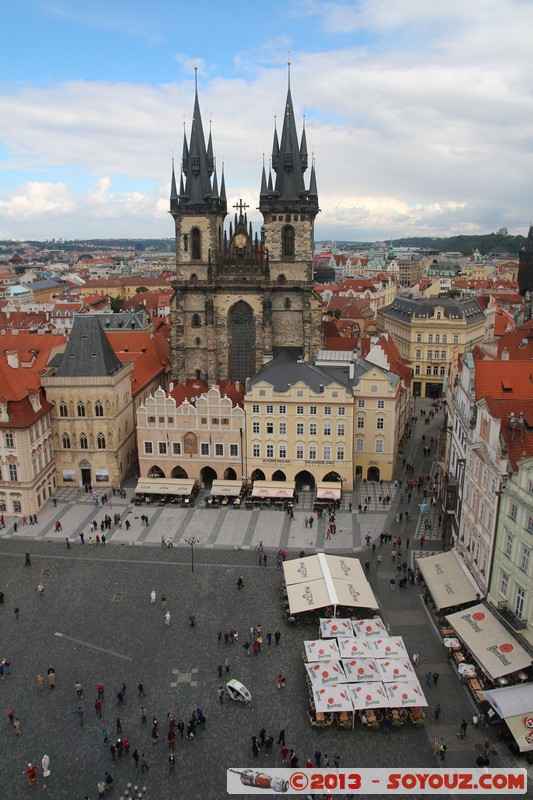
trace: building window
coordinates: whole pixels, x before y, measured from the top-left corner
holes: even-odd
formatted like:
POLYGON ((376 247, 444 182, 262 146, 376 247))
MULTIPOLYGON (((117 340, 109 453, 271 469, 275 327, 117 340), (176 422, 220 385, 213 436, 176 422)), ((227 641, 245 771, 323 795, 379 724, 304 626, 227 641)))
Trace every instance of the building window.
POLYGON ((102 402, 98 399, 95 403, 95 416, 98 417, 103 417, 104 413, 104 408, 102 402))
POLYGON ((385 421, 384 417, 380 416, 378 416, 376 420, 376 428, 379 430, 383 430, 385 425, 385 421))
POLYGON ((426 374, 427 376, 431 376, 431 371, 432 373, 431 366, 427 366, 426 369, 426 374))
POLYGON ((323 460, 327 461, 331 460, 331 447, 329 446, 324 446, 323 449, 323 460))
POLYGON ((364 452, 364 438, 358 437, 356 440, 356 452, 364 452))
POLYGON ((325 406, 324 409, 324 415, 331 415, 332 413, 332 407, 330 406, 325 406))
POLYGON ((287 409, 286 405, 279 405, 278 409, 279 413, 279 414, 284 415, 287 413, 287 409))
POLYGON ((443 335, 442 338, 442 342, 443 344, 447 344, 447 335, 443 335))
POLYGON ((439 374, 439 368, 438 366, 434 366, 433 369, 433 376, 438 376, 439 374))
POLYGON ((252 433, 255 434, 259 434, 260 432, 260 422, 256 420, 255 419, 252 423, 252 433))
POLYGON ((517 505, 513 503, 511 503, 510 508, 509 515, 512 520, 516 521, 517 517, 518 509, 517 505))
POLYGON ((512 553, 513 541, 513 536, 509 533, 507 533, 506 536, 504 546, 504 552, 506 556, 511 557, 512 553))
POLYGON ((260 389, 259 392, 259 396, 262 397, 266 397, 266 390, 264 389, 260 389))
POLYGON ((375 446, 376 453, 382 453, 383 451, 383 440, 381 439, 376 439, 375 446))
POLYGON ((6 433, 5 436, 5 447, 8 448, 14 448, 14 435, 11 433, 6 433))
POLYGON ((378 386, 376 384, 372 384, 370 388, 372 393, 376 393, 378 390, 378 386))
POLYGON ((363 399, 358 399, 358 408, 365 408, 366 401, 363 399))
POLYGON ((302 445, 297 445, 296 448, 296 459, 301 460, 305 459, 304 458, 304 446, 302 445))
POLYGON ((296 411, 297 414, 299 415, 303 415, 304 413, 304 406, 302 405, 298 405, 296 411))
POLYGON ((357 428, 360 429, 364 429, 365 425, 365 417, 362 415, 358 415, 357 420, 357 428))
POLYGON ((338 415, 341 416, 345 416, 346 410, 347 409, 343 406, 339 406, 338 409, 338 415))
POLYGON ((85 410, 85 406, 83 402, 79 401, 77 404, 77 416, 80 417, 85 417, 86 413, 85 410))
POLYGON ((279 445, 278 451, 279 455, 278 454, 279 459, 286 459, 287 457, 287 449, 285 444, 281 444, 283 445, 279 445))
POLYGON ((287 423, 285 422, 279 422, 279 434, 283 436, 286 436, 287 432, 287 423))
POLYGON ((446 351, 441 351, 441 359, 444 360, 445 360, 447 356, 446 351))
POLYGON ((433 343, 433 336, 434 335, 430 334, 428 336, 428 343, 433 343))
POLYGON ((201 234, 199 229, 195 227, 191 230, 192 246, 192 260, 201 260, 201 234))
POLYGON ((238 445, 236 444, 230 444, 229 447, 230 457, 238 457, 239 453, 238 445))
POLYGON ((252 413, 258 413, 260 412, 260 408, 259 404, 253 404, 252 407, 252 413))
POLYGON ((309 447, 309 460, 316 460, 317 458, 317 450, 315 445, 309 447))
POLYGON ((435 343, 440 343, 440 335, 437 334, 435 337, 435 343))
POLYGON ((528 485, 528 492, 531 494, 533 494, 533 480, 529 480, 528 485))
POLYGON ((274 445, 270 444, 266 444, 266 458, 274 458, 274 445))
POLYGON ((309 407, 309 414, 312 415, 317 415, 317 406, 313 405, 309 407))
POLYGON ((518 586, 516 588, 515 602, 514 613, 517 618, 522 620, 523 616, 525 599, 525 590, 518 586))
POLYGON ((419 332, 416 336, 416 342, 418 343, 422 342, 422 336, 419 332))
POLYGON ((458 344, 459 342, 459 337, 458 335, 454 335, 453 338, 453 342, 454 344, 458 344))
POLYGON ((337 436, 342 437, 346 436, 345 435, 345 425, 342 423, 337 425, 337 436))
POLYGON ((97 437, 97 445, 98 449, 106 449, 106 441, 105 437, 103 433, 99 433, 97 437))
POLYGON ((419 376, 420 374, 420 365, 416 365, 415 368, 415 375, 419 376))
POLYGON ((68 411, 67 404, 63 401, 62 400, 59 406, 59 413, 60 417, 67 417, 68 415, 68 411))
POLYGON ((287 257, 294 257, 294 248, 295 234, 294 229, 290 226, 285 226, 282 231, 282 256, 287 257))
POLYGON ((521 552, 519 568, 523 571, 527 573, 529 568, 530 554, 530 550, 523 546, 521 552))
POLYGON ((446 372, 446 368, 443 366, 441 366, 440 369, 440 376, 445 376, 446 372))
POLYGON ((274 406, 271 404, 267 404, 266 407, 266 413, 269 414, 273 414, 274 412, 274 406))
POLYGON ((215 456, 219 457, 223 457, 224 455, 224 445, 221 443, 216 443, 215 446, 215 456))
POLYGON ((433 356, 433 352, 432 350, 428 350, 427 353, 427 358, 430 360, 432 360, 433 356))
POLYGON ((304 397, 304 391, 302 390, 297 390, 296 395, 299 398, 304 397))
POLYGON ((532 516, 528 516, 527 525, 527 529, 529 533, 533 533, 533 518, 532 516))
POLYGON ((258 444, 253 444, 252 447, 252 454, 254 458, 260 458, 260 445, 258 444))
POLYGON ((297 423, 296 426, 296 434, 299 436, 303 436, 304 432, 304 424, 302 423, 297 423))
POLYGON ((80 449, 88 449, 88 441, 87 437, 85 433, 81 433, 79 440, 80 449))
POLYGON ((421 358, 421 350, 419 349, 417 349, 415 353, 415 356, 417 360, 420 360, 421 358))
POLYGON ((377 408, 380 409, 384 409, 385 407, 385 401, 383 400, 378 400, 377 403, 377 408))
POLYGON ((13 464, 8 464, 9 481, 15 482, 18 481, 18 476, 17 465, 13 464))
POLYGON ((284 301, 284 306, 286 310, 291 309, 291 304, 292 306, 291 300, 291 298, 287 297, 286 297, 284 301))
POLYGON ((266 433, 269 434, 273 434, 274 432, 274 423, 270 421, 267 421, 266 426, 266 433))
POLYGON ((172 455, 177 456, 181 455, 181 443, 179 442, 173 442, 172 447, 172 455))
POLYGON ((345 455, 345 448, 342 446, 338 446, 336 452, 336 460, 339 461, 344 461, 345 455))
POLYGON ((159 455, 167 455, 167 443, 165 442, 159 442, 158 445, 158 451, 159 455))
POLYGON ((324 425, 323 432, 324 436, 331 436, 331 424, 329 423, 325 423, 324 425))
POLYGON ((499 589, 500 593, 505 597, 507 596, 508 589, 509 575, 502 570, 500 570, 500 574, 499 589))
POLYGON ((316 436, 317 434, 317 423, 310 423, 309 428, 309 435, 312 436, 316 436))
POLYGON ((202 456, 209 456, 209 443, 201 443, 201 449, 200 451, 202 456))
POLYGON ((153 453, 153 442, 149 441, 145 441, 144 444, 144 454, 147 455, 152 455, 153 453))
POLYGON ((70 437, 67 433, 64 433, 62 437, 62 445, 63 449, 69 449, 71 448, 71 444, 70 437))

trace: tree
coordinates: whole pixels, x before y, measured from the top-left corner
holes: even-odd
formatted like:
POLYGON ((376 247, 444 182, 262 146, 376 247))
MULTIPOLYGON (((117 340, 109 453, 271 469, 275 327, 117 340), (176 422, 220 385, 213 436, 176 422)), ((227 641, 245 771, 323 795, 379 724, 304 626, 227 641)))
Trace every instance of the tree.
POLYGON ((135 291, 136 291, 137 294, 149 291, 147 287, 141 286, 139 287, 137 287, 135 291))
POLYGON ((110 300, 111 309, 113 313, 119 313, 122 309, 125 301, 119 297, 111 297, 110 300))

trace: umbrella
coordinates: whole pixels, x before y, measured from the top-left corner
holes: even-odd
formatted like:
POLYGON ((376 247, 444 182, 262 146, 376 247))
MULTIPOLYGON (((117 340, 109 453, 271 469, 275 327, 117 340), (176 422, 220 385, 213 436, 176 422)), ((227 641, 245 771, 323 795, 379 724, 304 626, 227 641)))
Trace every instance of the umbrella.
POLYGON ((304 645, 306 654, 306 658, 308 662, 338 660, 339 656, 339 651, 336 640, 322 640, 316 640, 304 641, 304 645))
POLYGON ((416 679, 416 675, 409 661, 405 659, 376 659, 380 679, 386 683, 401 681, 405 680, 416 679))
POLYGON ((324 619, 320 618, 320 636, 324 638, 352 636, 351 620, 338 618, 334 619, 324 619))
POLYGON ((353 659, 343 659, 342 663, 346 677, 346 682, 350 683, 357 682, 370 682, 382 680, 379 674, 377 664, 375 660, 371 658, 355 658, 353 659))
POLYGON ((354 709, 358 710, 370 708, 380 708, 390 707, 390 703, 383 683, 378 681, 370 683, 361 683, 349 686, 351 696, 354 709))
POLYGON ((382 636, 386 636, 387 632, 386 628, 382 620, 378 618, 374 619, 352 620, 352 627, 355 635, 359 637, 382 636))
POLYGON ((370 642, 375 658, 397 658, 408 659, 408 655, 402 637, 388 637, 371 637, 370 642))
POLYGON ((314 690, 322 687, 345 682, 345 676, 341 661, 330 661, 307 663, 305 665, 308 674, 312 682, 314 690))
POLYGON ((446 648, 455 649, 459 649, 461 645, 460 644, 459 640, 455 638, 450 638, 448 637, 443 639, 443 643, 446 648))
POLYGON ((373 653, 369 643, 369 642, 364 639, 356 638, 346 638, 337 640, 341 658, 352 658, 356 657, 373 658, 373 653))
POLYGON ((386 684, 385 689, 389 698, 391 707, 419 707, 428 705, 419 683, 413 680, 386 684))
POLYGON ((353 711, 353 707, 349 691, 347 685, 334 685, 318 689, 313 691, 316 711, 321 712, 330 712, 353 711))
POLYGON ((466 677, 476 677, 476 667, 472 664, 470 664, 463 662, 458 665, 458 673, 466 677))

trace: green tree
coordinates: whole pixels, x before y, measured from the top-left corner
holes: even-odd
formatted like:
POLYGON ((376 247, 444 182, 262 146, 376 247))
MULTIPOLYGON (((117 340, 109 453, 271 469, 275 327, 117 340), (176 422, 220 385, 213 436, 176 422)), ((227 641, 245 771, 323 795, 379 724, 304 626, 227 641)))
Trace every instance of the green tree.
POLYGON ((148 288, 143 286, 139 286, 135 290, 137 294, 145 292, 148 292, 149 290, 148 288))
POLYGON ((110 300, 111 309, 113 313, 119 313, 122 309, 125 301, 122 298, 118 297, 111 297, 110 300))

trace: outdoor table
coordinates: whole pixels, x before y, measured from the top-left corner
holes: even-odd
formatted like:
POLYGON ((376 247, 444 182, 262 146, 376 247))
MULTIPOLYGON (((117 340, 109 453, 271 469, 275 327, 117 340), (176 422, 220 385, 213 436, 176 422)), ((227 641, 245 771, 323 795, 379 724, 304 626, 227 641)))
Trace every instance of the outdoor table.
POLYGON ((465 657, 462 652, 458 651, 454 651, 456 652, 453 652, 453 657, 457 663, 460 663, 465 661, 465 657))
POLYGON ((461 663, 458 666, 458 671, 460 675, 469 678, 476 678, 476 668, 473 664, 461 663))
POLYGON ((469 680, 469 684, 473 691, 475 692, 479 692, 483 689, 482 688, 478 680, 473 678, 469 680))
POLYGON ((459 641, 455 638, 446 637, 442 640, 445 647, 453 650, 458 650, 461 646, 459 641))

